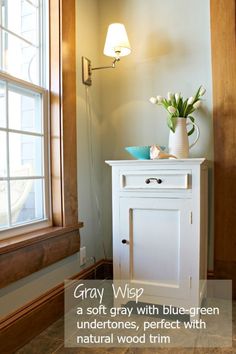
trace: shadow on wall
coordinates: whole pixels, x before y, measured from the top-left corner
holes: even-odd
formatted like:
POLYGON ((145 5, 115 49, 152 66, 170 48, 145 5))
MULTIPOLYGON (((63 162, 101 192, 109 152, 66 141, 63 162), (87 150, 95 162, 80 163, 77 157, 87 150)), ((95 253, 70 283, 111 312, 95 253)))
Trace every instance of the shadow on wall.
MULTIPOLYGON (((155 31, 147 35, 145 43, 145 47, 143 49, 143 43, 140 43, 138 47, 135 50, 137 58, 142 58, 144 59, 140 61, 151 61, 155 60, 155 64, 162 57, 167 56, 173 52, 176 52, 176 50, 181 49, 181 53, 183 53, 183 48, 182 48, 178 45, 172 41, 171 40, 166 33, 159 31, 155 31)), ((183 47, 183 45, 181 45, 181 47, 183 47)))
POLYGON ((148 101, 141 100, 139 101, 133 100, 121 105, 111 112, 110 119, 103 122, 103 136, 106 136, 106 140, 103 141, 103 153, 106 159, 131 159, 130 155, 124 151, 124 147, 129 146, 158 144, 167 146, 168 137, 168 131, 165 114, 163 114, 162 120, 148 113, 150 108, 152 108, 148 101), (134 106, 136 114, 132 114, 134 106))

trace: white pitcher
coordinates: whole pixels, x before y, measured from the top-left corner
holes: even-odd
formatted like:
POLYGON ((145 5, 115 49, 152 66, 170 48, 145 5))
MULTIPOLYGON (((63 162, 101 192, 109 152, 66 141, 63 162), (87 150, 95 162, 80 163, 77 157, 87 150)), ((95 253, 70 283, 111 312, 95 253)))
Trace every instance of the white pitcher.
POLYGON ((169 153, 177 157, 178 158, 182 158, 182 159, 190 157, 189 156, 189 151, 197 142, 199 138, 200 134, 199 128, 195 123, 191 122, 187 122, 187 118, 178 117, 177 119, 176 117, 176 124, 175 133, 173 133, 170 129, 169 138, 169 153), (195 140, 190 146, 189 143, 187 128, 188 125, 192 125, 195 126, 197 135, 195 140))

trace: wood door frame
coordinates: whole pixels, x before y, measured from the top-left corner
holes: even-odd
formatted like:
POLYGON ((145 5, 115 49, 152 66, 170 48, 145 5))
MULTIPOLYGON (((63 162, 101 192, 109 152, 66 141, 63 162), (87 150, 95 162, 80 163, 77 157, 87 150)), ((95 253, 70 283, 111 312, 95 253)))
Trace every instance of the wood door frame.
POLYGON ((236 88, 236 0, 211 0, 210 5, 211 24, 212 75, 213 85, 213 118, 214 140, 214 241, 215 245, 214 250, 214 272, 217 279, 233 279, 233 295, 236 299, 236 229, 235 227, 236 177, 236 88))

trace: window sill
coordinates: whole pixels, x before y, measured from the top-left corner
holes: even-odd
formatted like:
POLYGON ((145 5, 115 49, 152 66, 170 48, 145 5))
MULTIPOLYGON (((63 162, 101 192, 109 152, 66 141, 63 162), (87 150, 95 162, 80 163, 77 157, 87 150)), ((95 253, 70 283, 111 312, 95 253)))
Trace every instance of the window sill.
POLYGON ((80 247, 80 242, 79 229, 83 227, 83 223, 81 222, 73 226, 63 227, 50 227, 29 233, 24 234, 6 239, 0 241, 0 289, 11 283, 16 281, 71 255, 79 251, 80 247))
POLYGON ((50 238, 55 237, 78 230, 83 227, 83 223, 79 222, 78 224, 74 226, 62 227, 55 227, 53 226, 45 228, 35 231, 19 235, 1 240, 0 241, 0 255, 6 253, 17 250, 18 249, 50 238))

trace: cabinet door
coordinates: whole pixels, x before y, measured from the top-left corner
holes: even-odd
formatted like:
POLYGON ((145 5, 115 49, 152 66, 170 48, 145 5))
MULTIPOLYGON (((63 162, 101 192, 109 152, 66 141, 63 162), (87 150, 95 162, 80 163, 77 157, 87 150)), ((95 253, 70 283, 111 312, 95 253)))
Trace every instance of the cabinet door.
POLYGON ((191 200, 184 199, 130 198, 120 198, 120 226, 119 235, 120 239, 119 248, 120 260, 119 258, 121 280, 128 280, 131 284, 145 288, 145 294, 151 297, 163 298, 163 304, 167 298, 188 298, 190 293, 191 281, 191 266, 194 256, 194 251, 191 245, 192 236, 191 211, 191 200))

